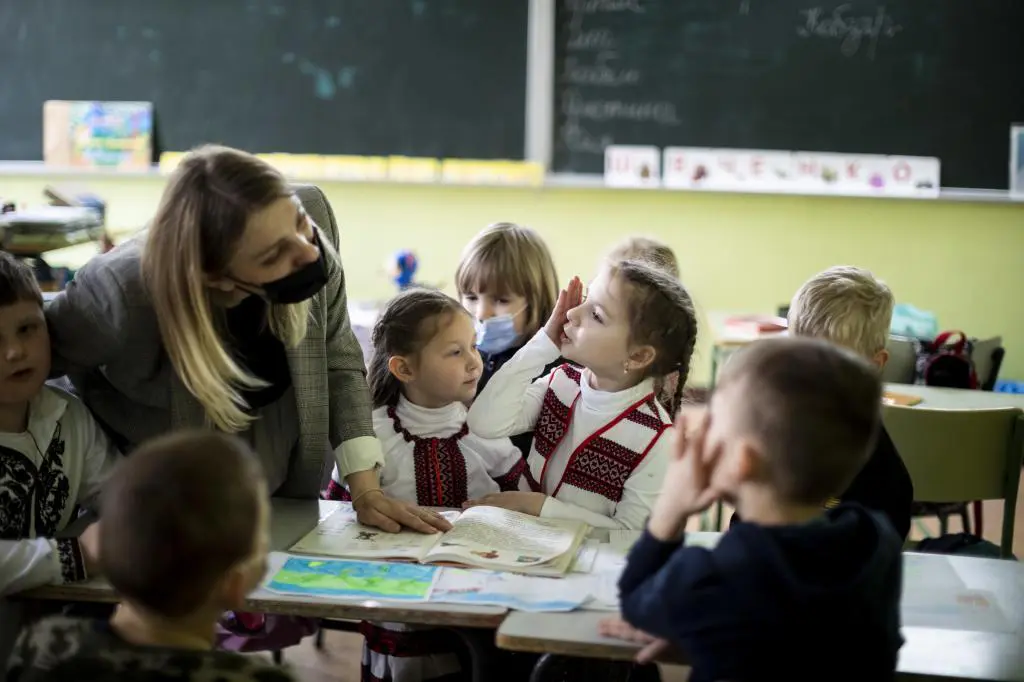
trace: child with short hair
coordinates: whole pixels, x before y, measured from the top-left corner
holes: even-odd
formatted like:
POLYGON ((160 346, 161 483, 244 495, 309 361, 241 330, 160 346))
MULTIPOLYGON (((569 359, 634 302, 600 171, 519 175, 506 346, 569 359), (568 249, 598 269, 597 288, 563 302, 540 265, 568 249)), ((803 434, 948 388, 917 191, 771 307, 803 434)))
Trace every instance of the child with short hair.
MULTIPOLYGON (((368 375, 373 405, 373 424, 384 453, 384 464, 380 474, 381 492, 426 507, 460 508, 467 500, 505 490, 518 490, 525 465, 520 452, 507 438, 483 438, 467 426, 467 405, 474 399, 483 364, 476 348, 476 332, 471 315, 454 299, 437 290, 409 289, 392 298, 376 321, 372 336, 373 350, 368 375)), ((364 622, 360 628, 366 639, 361 679, 403 682, 453 677, 461 672, 455 650, 436 630, 413 630, 398 624, 364 622)), ((338 499, 342 489, 335 472, 328 494, 338 499)))
POLYGON ((469 427, 482 436, 501 437, 533 429, 536 437, 524 473, 532 492, 508 492, 490 495, 474 501, 539 516, 577 518, 595 527, 641 529, 659 490, 671 450, 671 417, 656 398, 655 379, 678 369, 682 386, 686 379, 698 329, 692 301, 679 280, 641 261, 624 261, 603 266, 583 299, 581 281, 575 277, 560 295, 547 325, 500 370, 470 408, 469 427), (560 355, 584 369, 564 364, 539 379, 533 379, 560 355))
POLYGON ((652 237, 634 235, 628 237, 616 245, 605 258, 613 262, 625 260, 639 260, 647 262, 653 266, 661 269, 676 278, 681 277, 677 257, 671 248, 665 243, 652 237))
POLYGON ((260 584, 266 571, 269 536, 269 504, 265 481, 257 457, 241 439, 211 431, 183 431, 150 440, 120 462, 103 489, 100 516, 100 563, 105 575, 122 600, 108 623, 61 616, 46 618, 25 630, 13 654, 7 677, 8 682, 38 682, 64 680, 186 680, 192 682, 289 682, 293 676, 259 658, 213 649, 216 623, 225 610, 242 608, 247 595, 260 584))
MULTIPOLYGON (((836 266, 817 274, 802 285, 793 298, 788 314, 790 335, 823 339, 854 351, 874 364, 880 373, 888 359, 887 343, 895 298, 888 286, 867 270, 850 266, 836 266)), ((910 476, 889 435, 882 424, 870 457, 848 487, 827 503, 856 502, 885 514, 898 534, 905 540, 910 533, 913 486, 910 476)))
MULTIPOLYGON (((634 260, 644 261, 676 278, 680 277, 679 265, 675 254, 668 245, 652 237, 638 236, 630 236, 616 245, 605 258, 609 261, 634 260)), ((680 408, 682 401, 682 390, 678 371, 673 371, 656 381, 657 395, 674 419, 680 408)))
MULTIPOLYGON (((558 294, 557 274, 549 249, 539 234, 531 228, 507 222, 500 222, 491 225, 475 236, 464 249, 454 277, 459 299, 476 321, 478 349, 484 364, 477 392, 483 391, 490 379, 545 323, 551 314, 558 294)), ((526 459, 532 446, 532 432, 528 431, 510 438, 526 459)), ((541 371, 543 375, 564 361, 559 358, 541 371)))
MULTIPOLYGON (((631 626, 682 649, 692 666, 691 682, 763 679, 811 680, 826 677, 847 680, 893 680, 900 646, 901 542, 883 515, 850 502, 825 511, 824 501, 846 488, 869 455, 881 421, 882 386, 876 369, 857 354, 820 340, 781 338, 757 342, 740 352, 728 363, 708 409, 681 417, 673 460, 643 536, 632 549, 619 583, 623 619, 631 626), (712 549, 682 544, 687 521, 721 497, 735 505, 744 516, 712 549)), ((602 625, 603 633, 636 639, 636 632, 614 619, 602 625)))
POLYGON ((1 600, 7 595, 43 585, 80 581, 97 572, 96 528, 87 529, 80 539, 56 539, 56 535, 77 517, 81 506, 93 498, 118 453, 86 408, 75 396, 44 384, 50 371, 50 343, 40 289, 29 266, 0 250, 0 613, 0 668, 17 633, 20 618, 13 604, 1 600))

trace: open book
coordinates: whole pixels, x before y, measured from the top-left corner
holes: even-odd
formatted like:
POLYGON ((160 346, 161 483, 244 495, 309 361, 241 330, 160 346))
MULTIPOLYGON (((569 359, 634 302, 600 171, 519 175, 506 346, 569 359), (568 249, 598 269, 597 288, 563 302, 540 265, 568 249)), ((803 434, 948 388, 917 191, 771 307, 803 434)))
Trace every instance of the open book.
POLYGON ((351 508, 342 507, 321 521, 318 526, 289 549, 293 553, 319 555, 358 559, 402 560, 423 563, 442 563, 535 575, 563 576, 570 571, 579 549, 589 531, 587 524, 576 520, 540 518, 494 507, 472 507, 464 512, 450 511, 441 513, 454 525, 447 533, 428 535, 407 531, 393 534, 359 524, 351 508))

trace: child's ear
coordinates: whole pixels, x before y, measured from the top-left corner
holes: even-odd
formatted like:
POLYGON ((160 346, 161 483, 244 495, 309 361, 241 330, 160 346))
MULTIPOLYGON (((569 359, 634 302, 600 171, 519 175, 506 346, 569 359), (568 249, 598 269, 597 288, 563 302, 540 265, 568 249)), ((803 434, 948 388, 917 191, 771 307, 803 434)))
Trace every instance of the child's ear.
POLYGON ((243 610, 247 596, 253 587, 249 576, 242 566, 237 566, 231 568, 219 583, 219 598, 220 606, 225 610, 243 610))
POLYGON ((206 286, 215 290, 225 292, 232 292, 234 291, 239 287, 228 277, 204 275, 204 278, 206 286))
POLYGON ((889 359, 889 353, 887 349, 882 349, 875 354, 871 359, 872 362, 880 368, 878 369, 884 369, 889 359))
POLYGON ((415 372, 412 364, 406 356, 391 356, 388 361, 388 369, 392 375, 402 383, 407 383, 415 378, 415 372))
POLYGON ((629 363, 630 369, 635 371, 642 370, 649 366, 654 360, 656 356, 656 351, 651 345, 643 345, 631 349, 629 357, 629 363))

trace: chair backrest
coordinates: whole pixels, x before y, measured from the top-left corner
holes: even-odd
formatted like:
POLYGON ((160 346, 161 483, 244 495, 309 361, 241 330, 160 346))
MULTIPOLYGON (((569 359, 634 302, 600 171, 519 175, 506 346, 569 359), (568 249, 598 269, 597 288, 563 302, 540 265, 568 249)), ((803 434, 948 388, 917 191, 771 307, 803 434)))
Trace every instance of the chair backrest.
POLYGON ((895 336, 890 336, 886 347, 889 353, 889 359, 883 371, 883 380, 888 383, 914 384, 916 371, 916 346, 913 340, 905 337, 895 336))
POLYGON ((1012 549, 1013 527, 1024 446, 1024 417, 1019 409, 1013 407, 977 410, 944 410, 892 405, 883 405, 884 424, 909 472, 914 486, 914 500, 921 502, 968 502, 978 500, 1004 499, 1003 548, 1007 555, 1012 549))
POLYGON ((988 339, 975 340, 972 345, 971 358, 974 365, 979 384, 984 390, 991 390, 998 378, 999 366, 1001 362, 1002 337, 993 337, 988 339), (996 358, 997 352, 1000 356, 997 364, 996 358))

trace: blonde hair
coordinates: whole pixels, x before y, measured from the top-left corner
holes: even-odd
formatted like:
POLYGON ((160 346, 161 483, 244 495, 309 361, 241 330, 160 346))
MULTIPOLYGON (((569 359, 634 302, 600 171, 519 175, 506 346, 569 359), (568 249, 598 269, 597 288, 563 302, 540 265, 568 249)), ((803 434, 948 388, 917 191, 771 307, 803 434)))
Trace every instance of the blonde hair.
MULTIPOLYGON (((231 433, 245 430, 253 420, 240 391, 267 386, 263 381, 245 370, 234 360, 218 329, 223 322, 210 300, 204 275, 223 275, 251 215, 280 199, 294 196, 285 178, 268 164, 247 153, 230 148, 210 145, 197 148, 186 156, 171 175, 146 238, 142 260, 142 275, 157 319, 164 348, 181 383, 204 407, 208 421, 220 430, 231 433)), ((295 347, 305 337, 310 301, 297 304, 269 306, 268 320, 271 331, 287 348, 295 347)), ((320 239, 322 249, 328 240, 320 239)))
POLYGON ((850 266, 835 266, 815 275, 799 289, 792 300, 788 315, 790 332, 795 335, 821 338, 853 350, 870 359, 887 345, 895 299, 888 286, 867 270, 850 266))
POLYGON ((495 223, 484 229, 469 242, 463 251, 455 276, 457 290, 460 297, 470 291, 495 295, 510 294, 522 296, 527 300, 527 314, 524 327, 527 334, 536 333, 552 314, 559 290, 556 270, 550 252, 539 234, 530 228, 511 223, 495 223))
POLYGON ((638 260, 646 262, 676 278, 680 277, 678 262, 676 256, 670 247, 665 243, 653 238, 644 236, 631 236, 622 241, 612 249, 606 257, 608 261, 615 262, 626 260, 638 260))

